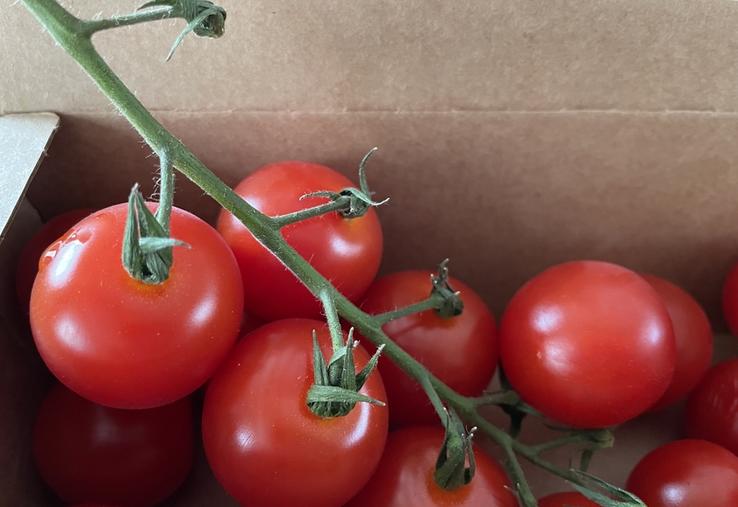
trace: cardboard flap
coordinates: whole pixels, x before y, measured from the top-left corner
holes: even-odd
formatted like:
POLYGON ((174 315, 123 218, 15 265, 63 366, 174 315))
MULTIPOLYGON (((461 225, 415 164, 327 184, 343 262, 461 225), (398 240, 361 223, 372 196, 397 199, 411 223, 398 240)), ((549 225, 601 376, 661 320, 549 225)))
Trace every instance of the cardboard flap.
POLYGON ((13 114, 0 117, 0 156, 2 160, 0 167, 0 243, 4 237, 20 202, 24 195, 28 186, 36 171, 59 124, 59 117, 52 113, 36 113, 34 114, 13 114))

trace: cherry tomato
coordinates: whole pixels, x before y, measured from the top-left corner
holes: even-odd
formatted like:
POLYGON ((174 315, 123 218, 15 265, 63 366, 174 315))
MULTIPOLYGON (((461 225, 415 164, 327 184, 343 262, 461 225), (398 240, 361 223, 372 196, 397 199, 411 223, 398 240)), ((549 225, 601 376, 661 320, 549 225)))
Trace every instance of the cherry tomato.
POLYGON ((33 439, 33 456, 41 476, 54 492, 66 502, 94 505, 109 504, 121 507, 154 505, 170 495, 182 484, 192 465, 193 455, 193 430, 191 401, 186 398, 169 405, 145 410, 125 410, 102 407, 84 399, 60 385, 55 385, 42 403, 35 424, 33 439))
POLYGON ((604 427, 620 424, 640 414, 653 405, 664 393, 672 378, 676 360, 676 348, 670 318, 660 297, 639 274, 613 264, 594 261, 576 261, 554 266, 530 280, 514 295, 503 316, 500 335, 502 365, 510 382, 527 402, 548 417, 575 427, 604 427))
POLYGON ((562 492, 549 495, 539 500, 538 507, 599 507, 598 504, 588 499, 580 493, 576 492, 562 492))
MULTIPOLYGON (((346 416, 328 419, 318 417, 306 406, 307 393, 313 382, 311 331, 317 330, 320 344, 326 357, 330 357, 330 339, 324 322, 302 319, 290 319, 270 323, 244 337, 209 385, 205 397, 202 428, 206 455, 217 479, 231 495, 244 505, 257 507, 340 507, 367 482, 379 460, 386 440, 388 422, 387 408, 360 403, 346 416)), ((385 395, 380 374, 373 372, 360 392, 378 400, 385 400, 385 395)), ((357 371, 365 365, 370 356, 359 346, 354 350, 357 371)))
POLYGON ((443 430, 438 427, 408 427, 390 433, 385 451, 374 475, 362 490, 346 507, 404 507, 409 506, 440 507, 514 507, 518 505, 511 491, 506 475, 499 465, 484 453, 477 450, 475 454, 476 466, 476 474, 469 484, 453 490, 444 490, 437 485, 434 479, 434 468, 443 439, 443 430))
POLYGON ((19 257, 16 272, 16 294, 20 305, 27 313, 34 280, 38 271, 39 260, 45 249, 74 225, 94 211, 89 209, 79 209, 63 213, 46 222, 41 228, 26 244, 22 250, 19 257))
POLYGON ((707 440, 722 446, 738 455, 738 358, 717 364, 711 369, 698 385, 689 398, 686 410, 686 432, 689 437, 707 440))
MULTIPOLYGON (((469 287, 457 280, 450 279, 450 287, 460 291, 465 306, 462 315, 450 318, 442 318, 433 310, 407 316, 388 323, 382 327, 389 337, 451 387, 465 395, 479 395, 488 386, 496 368, 498 356, 497 338, 494 318, 482 299, 469 287)), ((390 410, 390 419, 393 425, 430 424, 437 422, 438 418, 421 386, 390 361, 379 361, 379 367, 387 392, 390 410)), ((369 314, 376 314, 406 306, 427 299, 431 291, 430 271, 407 271, 389 275, 379 279, 370 287, 361 306, 369 314)))
MULTIPOLYGON (((376 275, 382 256, 382 231, 375 211, 371 208, 363 217, 347 219, 336 213, 331 213, 289 225, 281 229, 284 239, 326 277, 347 297, 354 301, 361 297, 376 275)), ((242 273, 247 312, 266 321, 290 317, 318 318, 322 310, 321 305, 298 280, 268 251, 250 233, 232 214, 222 210, 216 226, 234 252, 242 273)), ((234 190, 253 206, 269 216, 282 215, 327 202, 325 198, 300 199, 303 195, 322 190, 337 191, 355 185, 341 174, 325 166, 304 162, 288 161, 268 165, 247 176, 234 190)))
POLYGON ((724 318, 731 332, 734 336, 738 336, 738 263, 736 263, 727 276, 723 286, 722 297, 722 306, 724 318))
POLYGON ((641 498, 648 507, 733 507, 738 505, 738 457, 721 447, 703 440, 678 440, 658 448, 647 455, 638 463, 629 476, 627 483, 627 489, 641 498))
POLYGON ((46 251, 40 262, 40 268, 31 297, 31 322, 34 339, 46 364, 63 383, 82 396, 103 405, 121 408, 146 408, 163 405, 188 395, 209 378, 235 342, 243 313, 243 297, 238 268, 228 247, 214 229, 195 216, 175 207, 171 217, 172 236, 188 243, 190 248, 176 247, 170 277, 163 284, 151 285, 132 279, 121 264, 121 245, 127 206, 122 204, 96 212, 79 223, 46 251))
POLYGON ((712 330, 708 319, 703 309, 691 295, 679 287, 668 281, 651 275, 643 275, 644 279, 652 286, 661 297, 671 318, 676 344, 677 357, 674 375, 668 389, 652 409, 660 409, 683 399, 697 384, 709 368, 712 356, 713 342, 712 330))

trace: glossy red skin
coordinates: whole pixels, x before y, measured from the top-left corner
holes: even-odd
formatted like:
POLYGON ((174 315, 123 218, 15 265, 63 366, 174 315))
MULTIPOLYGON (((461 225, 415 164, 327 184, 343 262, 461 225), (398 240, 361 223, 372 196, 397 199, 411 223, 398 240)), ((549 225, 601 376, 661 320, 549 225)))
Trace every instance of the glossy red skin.
POLYGON ((581 493, 575 492, 562 492, 549 495, 539 500, 538 507, 599 507, 599 505, 583 496, 581 493))
POLYGON ((686 409, 686 433, 688 437, 707 440, 715 443, 738 455, 738 358, 716 364, 709 371, 689 397, 686 409))
MULTIPOLYGON (((337 213, 331 213, 286 226, 282 230, 283 237, 294 248, 350 300, 355 301, 361 297, 376 275, 382 256, 382 231, 375 211, 371 208, 363 217, 350 219, 344 218, 337 213)), ((269 252, 250 233, 233 215, 223 210, 218 219, 217 228, 232 248, 242 272, 247 312, 265 321, 291 317, 320 318, 322 307, 303 285, 269 252)), ((299 199, 306 194, 323 190, 338 191, 356 185, 339 173, 325 166, 306 162, 286 161, 265 166, 246 177, 234 190, 250 204, 269 216, 281 215, 328 202, 324 198, 299 199)))
MULTIPOLYGON (((460 291, 464 304, 464 311, 460 316, 443 319, 432 310, 404 317, 387 323, 383 329, 389 337, 451 387, 462 394, 471 396, 480 394, 488 386, 496 368, 498 357, 497 335, 494 318, 482 299, 470 287, 455 279, 451 279, 450 283, 453 288, 460 291)), ((379 361, 379 367, 387 392, 390 410, 390 421, 393 426, 417 424, 436 424, 439 420, 421 386, 407 375, 390 360, 379 361)), ((367 292, 361 306, 368 313, 377 314, 403 307, 426 299, 431 292, 430 271, 405 271, 383 277, 374 282, 367 292)), ((365 338, 362 343, 374 349, 365 338)))
POLYGON ((722 302, 723 316, 727 324, 729 329, 734 336, 738 336, 738 262, 731 269, 725 280, 722 292, 722 302))
POLYGON ((374 475, 362 490, 346 507, 403 507, 412 506, 435 507, 514 507, 518 505, 511 491, 509 482, 501 467, 488 456, 479 450, 475 451, 476 467, 476 474, 469 484, 451 491, 444 490, 436 484, 433 476, 435 463, 443 440, 443 430, 438 427, 419 426, 405 428, 390 433, 382 459, 374 475))
POLYGON ((103 504, 121 507, 154 505, 172 494, 183 482, 192 466, 193 454, 193 427, 191 401, 187 398, 166 406, 145 410, 125 410, 102 407, 84 399, 62 386, 57 384, 45 398, 38 413, 33 436, 33 454, 36 465, 43 479, 60 498, 69 503, 103 504))
POLYGON ((647 455, 638 463, 629 476, 627 483, 627 489, 641 498, 648 507, 733 507, 738 505, 738 457, 721 447, 703 440, 678 440, 658 448, 647 455))
MULTIPOLYGON (((313 329, 318 330, 320 347, 329 358, 330 339, 324 322, 304 319, 291 319, 269 323, 244 337, 208 386, 205 398, 202 429, 206 455, 216 478, 238 502, 249 507, 340 507, 367 482, 379 460, 386 440, 388 424, 387 408, 360 403, 345 417, 324 419, 312 414, 306 403, 307 392, 313 381, 311 335, 313 329)), ((383 402, 386 398, 380 375, 375 371, 360 391, 383 402)), ((367 363, 369 356, 360 345, 355 351, 357 371, 367 363)))
POLYGON ((166 404, 190 394, 209 378, 235 343, 243 314, 243 297, 238 268, 228 247, 214 229, 197 217, 177 208, 173 210, 171 221, 172 236, 188 243, 192 248, 174 248, 174 262, 168 280, 159 285, 149 285, 132 279, 122 267, 120 255, 127 205, 118 205, 97 212, 78 224, 48 249, 42 258, 31 301, 31 325, 37 347, 47 365, 57 378, 75 392, 99 404, 120 408, 148 408, 166 404))
POLYGON ((661 299, 651 286, 636 273, 614 264, 595 261, 577 261, 557 265, 534 277, 514 295, 503 316, 500 333, 501 360, 505 373, 522 398, 549 418, 574 427, 607 427, 622 423, 637 416, 652 406, 663 394, 671 381, 676 361, 676 347, 669 316, 661 299))
POLYGON ((677 359, 673 378, 667 390, 652 409, 657 410, 668 406, 685 398, 694 388, 710 367, 713 348, 713 335, 709 319, 700 305, 689 293, 667 280, 651 275, 643 275, 644 279, 652 286, 661 297, 670 316, 676 342, 677 359))
POLYGON ((90 209, 79 209, 69 211, 56 216, 45 223, 23 248, 19 256, 16 272, 16 293, 20 307, 28 312, 32 286, 38 270, 39 259, 48 246, 64 234, 68 229, 94 211, 90 209))

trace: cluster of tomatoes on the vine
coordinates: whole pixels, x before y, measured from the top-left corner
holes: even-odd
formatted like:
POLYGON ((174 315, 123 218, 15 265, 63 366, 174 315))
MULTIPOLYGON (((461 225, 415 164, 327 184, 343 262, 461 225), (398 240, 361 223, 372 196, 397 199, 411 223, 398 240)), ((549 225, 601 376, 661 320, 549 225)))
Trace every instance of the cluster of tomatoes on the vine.
MULTIPOLYGON (((202 439, 209 464, 221 485, 243 505, 252 507, 466 506, 517 506, 515 493, 500 465, 480 451, 476 453, 476 475, 470 483, 448 491, 435 484, 433 472, 444 433, 423 389, 385 357, 359 392, 387 406, 359 403, 346 417, 320 418, 305 403, 314 379, 313 331, 325 357, 331 357, 331 340, 319 302, 231 213, 221 212, 216 229, 188 212, 173 208, 170 234, 187 245, 176 247, 168 280, 152 285, 132 279, 120 261, 128 207, 122 203, 93 213, 87 211, 67 213, 47 223, 25 250, 17 273, 20 302, 29 304, 32 333, 42 358, 59 381, 41 405, 34 433, 33 455, 43 480, 66 503, 94 502, 117 507, 156 504, 172 494, 184 481, 193 461, 193 407, 189 395, 207 382, 202 413, 202 439)), ((442 317, 432 310, 397 318, 384 325, 385 333, 459 394, 478 397, 488 386, 500 359, 507 380, 529 405, 549 419, 577 428, 607 428, 691 396, 687 408, 687 435, 704 440, 682 440, 653 451, 636 467, 627 486, 650 506, 732 507, 738 504, 738 358, 708 370, 712 352, 712 331, 703 310, 685 291, 664 280, 603 262, 571 262, 548 269, 525 284, 508 304, 498 333, 492 313, 472 288, 452 278, 448 284, 461 293, 465 308, 460 316, 442 317)), ((429 298, 431 272, 410 270, 375 279, 382 256, 382 231, 373 207, 360 216, 347 219, 336 211, 287 225, 280 231, 289 244, 346 296, 372 315, 392 311, 429 298)), ((234 190, 250 204, 269 216, 285 215, 326 201, 314 192, 338 192, 353 185, 343 175, 321 165, 283 161, 250 174, 234 190)), ((728 321, 738 329, 738 278, 735 274, 726 284, 725 301, 728 321)), ((576 492, 541 499, 543 507, 596 505, 576 492)), ((357 373, 369 362, 373 345, 361 337, 353 350, 357 373)))

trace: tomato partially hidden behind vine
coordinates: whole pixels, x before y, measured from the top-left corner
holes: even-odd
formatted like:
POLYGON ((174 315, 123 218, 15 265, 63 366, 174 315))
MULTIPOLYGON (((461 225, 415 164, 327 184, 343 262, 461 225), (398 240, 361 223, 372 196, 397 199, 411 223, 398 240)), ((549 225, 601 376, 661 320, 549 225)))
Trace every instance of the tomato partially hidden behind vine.
MULTIPOLYGON (((496 368, 498 357, 497 335, 494 318, 482 299, 470 287, 453 278, 448 281, 453 290, 460 291, 464 306, 463 314, 452 317, 441 317, 433 309, 392 320, 383 326, 384 332, 401 347, 452 388, 464 395, 471 396, 480 395, 490 382, 496 368)), ((413 424, 433 424, 440 421, 421 386, 392 362, 386 359, 379 362, 379 368, 386 387, 392 425, 399 426, 413 424)), ((427 271, 404 271, 379 278, 369 289, 361 306, 364 311, 374 314, 395 310, 426 299, 430 294, 432 273, 427 271)))
POLYGON ((80 222, 44 252, 32 293, 30 313, 33 336, 41 356, 54 375, 75 392, 99 404, 121 408, 146 408, 163 405, 188 395, 209 378, 235 342, 243 314, 243 297, 239 271, 228 246, 212 227, 188 212, 174 207, 171 218, 171 234, 191 246, 173 248, 173 264, 168 280, 156 285, 139 282, 128 275, 121 262, 121 248, 127 205, 121 204, 96 212, 80 222))
MULTIPOLYGON (((336 211, 285 226, 281 231, 285 240, 344 295, 354 302, 361 297, 375 277, 381 260, 383 240, 381 228, 375 210, 370 208, 365 215, 355 218, 345 218, 336 211)), ((280 261, 259 243, 240 221, 223 209, 218 219, 217 228, 232 249, 241 269, 247 312, 266 321, 292 317, 319 318, 322 310, 320 303, 280 261)), ((285 161, 265 166, 246 177, 234 190, 239 195, 260 211, 270 216, 283 215, 328 202, 325 198, 315 197, 300 199, 306 194, 326 190, 336 192, 355 185, 340 173, 322 165, 295 161, 285 161)))
MULTIPOLYGON (((387 434, 387 408, 359 402, 347 416, 324 419, 314 414, 307 405, 307 393, 314 381, 311 334, 315 329, 324 355, 330 358, 330 340, 325 322, 303 319, 289 319, 272 322, 244 336, 227 361, 210 382, 205 397, 202 428, 205 452, 216 478, 237 501, 248 507, 340 507, 366 483, 381 457, 387 434)), ((386 399, 380 374, 373 371, 359 393, 381 401, 386 399)), ((369 356, 361 345, 354 348, 356 372, 368 362, 369 356)))
POLYGON ((514 507, 518 505, 505 474, 499 465, 481 451, 475 450, 476 472, 470 483, 452 490, 445 490, 438 486, 434 479, 434 469, 443 438, 443 429, 436 427, 424 427, 408 427, 392 432, 389 436, 384 454, 375 474, 362 490, 346 507, 403 507, 412 506, 437 507, 514 507))

